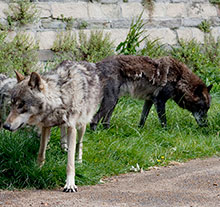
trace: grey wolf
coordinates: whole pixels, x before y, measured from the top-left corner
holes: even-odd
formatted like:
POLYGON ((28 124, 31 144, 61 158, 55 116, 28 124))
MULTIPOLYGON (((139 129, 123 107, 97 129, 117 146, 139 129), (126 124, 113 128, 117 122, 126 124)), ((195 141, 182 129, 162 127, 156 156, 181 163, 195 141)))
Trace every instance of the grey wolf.
POLYGON ((132 97, 141 99, 145 101, 143 108, 139 125, 140 127, 144 126, 146 119, 153 104, 155 105, 158 116, 163 128, 167 126, 165 111, 165 105, 168 99, 172 99, 181 107, 191 112, 200 126, 205 126, 207 123, 207 114, 211 101, 211 97, 209 93, 213 85, 207 87, 200 78, 196 75, 184 64, 171 57, 164 57, 157 59, 152 59, 148 57, 140 56, 130 56, 119 55, 106 58, 96 64, 98 69, 100 70, 100 77, 104 80, 104 95, 99 109, 92 121, 90 125, 91 129, 95 130, 99 121, 102 120, 104 127, 108 128, 110 124, 110 118, 120 96, 127 94, 130 94, 132 97))
POLYGON ((17 81, 16 78, 10 78, 3 74, 0 74, 0 125, 1 127, 6 118, 7 113, 8 114, 10 103, 11 89, 13 88, 17 81))
MULTIPOLYGON (((2 125, 6 119, 6 118, 9 113, 9 109, 11 102, 11 91, 17 82, 17 79, 15 78, 10 78, 3 74, 0 74, 0 127, 2 127, 2 125)), ((66 151, 68 150, 66 134, 66 130, 65 127, 61 126, 60 128, 61 130, 61 148, 66 151)), ((41 129, 38 128, 37 130, 39 137, 41 134, 41 129)))
POLYGON ((100 82, 97 73, 95 65, 85 62, 79 62, 63 61, 58 67, 51 71, 42 75, 41 75, 33 71, 30 76, 24 77, 20 74, 16 73, 18 83, 15 86, 12 90, 11 99, 12 104, 10 113, 3 127, 8 130, 13 131, 17 130, 26 124, 38 126, 42 129, 41 141, 37 160, 40 166, 44 165, 46 148, 50 135, 50 131, 51 127, 61 125, 66 127, 68 146, 67 176, 66 183, 64 187, 64 192, 76 192, 77 188, 75 184, 75 162, 76 140, 76 136, 78 132, 79 146, 78 159, 82 161, 82 140, 86 128, 86 124, 90 122, 102 97, 100 82))

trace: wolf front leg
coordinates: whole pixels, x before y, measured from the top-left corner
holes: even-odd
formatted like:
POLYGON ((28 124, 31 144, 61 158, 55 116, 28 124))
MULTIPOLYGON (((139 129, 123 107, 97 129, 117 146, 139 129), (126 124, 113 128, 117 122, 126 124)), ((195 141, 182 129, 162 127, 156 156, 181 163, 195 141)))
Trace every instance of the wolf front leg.
POLYGON ((66 192, 77 192, 77 187, 75 184, 75 159, 76 141, 76 130, 75 126, 71 126, 73 127, 68 127, 67 130, 68 149, 68 153, 67 170, 67 175, 66 184, 63 191, 66 192))
POLYGON ((67 135, 66 128, 64 125, 62 125, 60 126, 61 138, 61 148, 66 152, 68 152, 67 135))
POLYGON ((86 129, 86 125, 84 125, 79 129, 77 130, 78 138, 77 150, 78 156, 78 162, 81 163, 82 163, 83 146, 83 137, 86 129))
POLYGON ((50 136, 50 130, 51 128, 42 127, 41 137, 40 146, 39 150, 38 157, 37 161, 40 167, 42 167, 44 165, 45 159, 46 150, 47 146, 50 136))

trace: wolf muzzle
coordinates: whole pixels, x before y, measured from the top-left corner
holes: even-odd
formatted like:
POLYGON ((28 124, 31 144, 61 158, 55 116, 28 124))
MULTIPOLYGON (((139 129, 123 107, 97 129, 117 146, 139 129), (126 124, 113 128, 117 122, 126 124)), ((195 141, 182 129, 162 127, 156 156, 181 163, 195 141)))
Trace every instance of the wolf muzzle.
POLYGON ((7 123, 6 122, 3 126, 3 128, 7 130, 12 131, 11 128, 11 124, 7 123))

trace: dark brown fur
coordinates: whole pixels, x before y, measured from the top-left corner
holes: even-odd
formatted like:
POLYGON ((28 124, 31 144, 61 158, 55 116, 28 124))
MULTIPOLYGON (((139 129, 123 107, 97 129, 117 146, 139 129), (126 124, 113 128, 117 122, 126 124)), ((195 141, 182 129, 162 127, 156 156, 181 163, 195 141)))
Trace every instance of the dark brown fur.
POLYGON ((171 98, 181 107, 192 112, 198 123, 201 126, 206 124, 206 120, 207 112, 210 106, 210 102, 211 98, 209 93, 211 86, 207 87, 198 76, 197 76, 184 64, 171 57, 165 57, 157 59, 153 59, 143 56, 126 56, 121 55, 117 56, 112 56, 101 61, 96 64, 100 72, 100 76, 103 83, 104 96, 99 110, 94 117, 91 123, 91 128, 95 129, 98 123, 101 119, 105 127, 109 127, 111 115, 118 100, 120 95, 124 95, 127 91, 133 97, 145 100, 140 122, 139 126, 143 126, 150 110, 151 107, 154 103, 162 126, 166 126, 165 105, 167 100, 171 98))

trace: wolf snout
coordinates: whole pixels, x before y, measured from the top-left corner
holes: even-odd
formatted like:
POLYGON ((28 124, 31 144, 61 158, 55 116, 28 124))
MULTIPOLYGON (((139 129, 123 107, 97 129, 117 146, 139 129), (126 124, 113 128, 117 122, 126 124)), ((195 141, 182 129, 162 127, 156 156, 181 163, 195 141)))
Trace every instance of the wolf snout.
POLYGON ((6 122, 3 126, 3 128, 7 130, 12 131, 11 128, 11 124, 7 123, 6 122))

